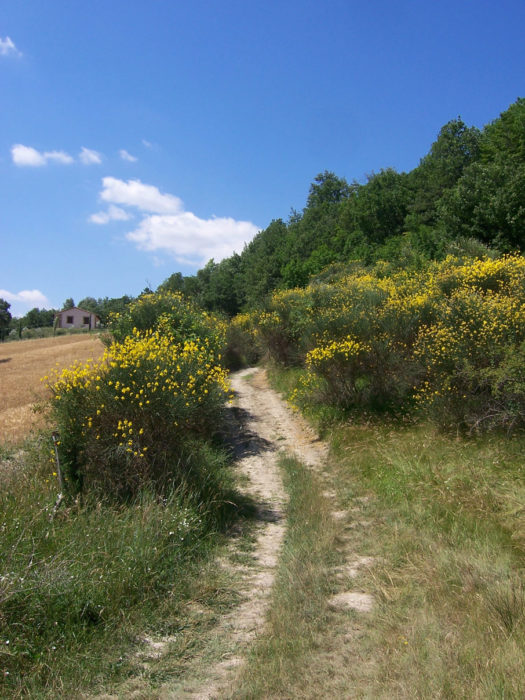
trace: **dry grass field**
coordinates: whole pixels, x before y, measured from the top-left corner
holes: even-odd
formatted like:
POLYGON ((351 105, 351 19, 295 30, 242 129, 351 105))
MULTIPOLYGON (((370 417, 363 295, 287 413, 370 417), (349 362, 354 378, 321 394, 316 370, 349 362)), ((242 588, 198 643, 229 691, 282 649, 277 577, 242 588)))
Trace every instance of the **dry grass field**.
POLYGON ((0 444, 15 443, 24 438, 32 427, 36 426, 42 419, 32 411, 33 405, 46 396, 46 390, 41 378, 57 367, 62 368, 76 362, 98 357, 102 354, 104 347, 98 336, 81 334, 5 343, 0 344, 0 381, 1 393, 0 416, 0 444))

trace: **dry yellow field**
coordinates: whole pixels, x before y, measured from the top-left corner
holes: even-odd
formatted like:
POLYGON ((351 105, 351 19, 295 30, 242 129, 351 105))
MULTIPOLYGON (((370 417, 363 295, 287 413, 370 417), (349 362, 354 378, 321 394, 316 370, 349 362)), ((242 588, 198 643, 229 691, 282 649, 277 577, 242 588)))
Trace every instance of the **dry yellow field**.
POLYGON ((48 375, 53 369, 66 367, 77 361, 84 361, 90 358, 95 359, 102 354, 104 347, 98 336, 80 334, 5 343, 0 344, 0 387, 1 393, 0 416, 0 444, 14 443, 24 438, 31 428, 39 424, 39 416, 32 411, 33 404, 46 397, 45 384, 39 380, 44 376, 48 375))

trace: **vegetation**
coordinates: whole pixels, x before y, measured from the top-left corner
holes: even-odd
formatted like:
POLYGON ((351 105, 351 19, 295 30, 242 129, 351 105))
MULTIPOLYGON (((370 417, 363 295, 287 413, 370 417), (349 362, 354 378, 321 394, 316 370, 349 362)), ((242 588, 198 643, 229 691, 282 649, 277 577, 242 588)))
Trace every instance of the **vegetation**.
MULTIPOLYGON (((523 435, 504 440, 493 434, 465 437, 436 433, 431 425, 385 420, 330 424, 331 451, 321 475, 305 471, 293 460, 284 460, 291 497, 289 534, 283 554, 267 632, 252 651, 236 697, 344 697, 350 693, 365 697, 463 697, 467 687, 471 697, 521 697, 525 688, 525 638, 523 477, 522 473, 523 435), (372 611, 364 613, 331 604, 332 593, 365 590, 373 599, 372 611), (304 508, 300 522, 293 517, 295 502, 304 508)), ((300 376, 296 369, 273 370, 270 375, 274 386, 287 395, 300 376)), ((315 406, 315 416, 324 419, 322 405, 315 406)))
POLYGON ((300 406, 318 402, 339 408, 344 412, 397 411, 407 412, 422 409, 441 426, 468 429, 504 428, 510 430, 525 426, 524 340, 525 316, 525 258, 517 256, 468 260, 450 256, 440 262, 433 262, 417 272, 382 263, 366 268, 357 264, 327 282, 314 280, 307 288, 275 292, 264 311, 252 313, 252 336, 277 364, 305 366, 302 381, 291 399, 300 406))
POLYGON ((0 472, 2 497, 1 550, 6 554, 0 574, 0 633, 3 675, 0 680, 5 693, 54 696, 76 692, 98 674, 116 680, 135 666, 131 652, 137 632, 153 631, 165 637, 184 624, 183 602, 191 600, 203 585, 212 608, 227 601, 229 596, 217 593, 219 574, 198 582, 208 557, 219 544, 218 533, 238 515, 240 502, 229 476, 227 455, 215 436, 222 428, 222 412, 228 393, 225 370, 220 364, 221 327, 209 315, 173 296, 138 300, 126 316, 114 318, 117 340, 111 342, 100 360, 80 363, 46 378, 52 393, 51 421, 59 429, 58 455, 65 480, 65 506, 55 503, 52 485, 59 476, 51 443, 47 440, 25 465, 18 464, 15 453, 7 454, 0 472), (150 323, 124 333, 134 315, 148 309, 150 323), (189 329, 208 330, 201 338, 190 334, 189 329), (118 653, 107 654, 117 644, 118 653))
MULTIPOLYGON (((332 567, 340 559, 335 549, 336 526, 331 514, 331 503, 320 494, 320 482, 309 469, 292 457, 281 457, 281 465, 284 471, 285 483, 290 499, 287 510, 288 528, 279 566, 265 633, 255 644, 236 690, 231 696, 237 698, 300 697, 291 691, 302 683, 306 674, 311 679, 307 669, 314 656, 328 620, 327 597, 332 591, 332 567)), ((318 698, 325 692, 319 688, 318 698)), ((315 697, 316 693, 312 692, 309 697, 315 697)))
MULTIPOLYGON (((49 461, 51 442, 46 439, 20 456, 19 450, 2 453, 0 476, 0 544, 3 555, 0 573, 0 696, 5 697, 76 697, 81 692, 122 683, 133 674, 148 674, 146 663, 153 650, 145 638, 168 644, 170 639, 176 652, 171 661, 183 664, 188 644, 196 651, 203 644, 215 617, 237 599, 225 572, 212 565, 224 530, 233 517, 232 506, 226 507, 223 499, 234 502, 224 456, 205 447, 194 458, 194 466, 221 476, 223 498, 216 490, 207 499, 181 487, 165 490, 162 497, 146 488, 124 504, 89 493, 59 509, 53 518, 53 510, 58 484, 49 461), (197 615, 192 608, 197 600, 207 614, 197 615)), ((154 684, 154 671, 148 672, 154 684)))
POLYGON ((428 153, 410 173, 399 173, 390 168, 369 175, 366 183, 351 182, 328 171, 319 174, 311 185, 306 205, 302 212, 292 211, 288 221, 274 220, 247 245, 241 255, 236 254, 218 263, 211 261, 195 275, 186 277, 176 272, 158 287, 163 291, 181 291, 209 310, 226 312, 229 316, 259 306, 266 295, 276 289, 288 289, 307 285, 312 275, 319 275, 328 265, 358 260, 367 265, 383 259, 404 268, 416 268, 430 260, 443 259, 448 254, 475 248, 472 241, 480 242, 502 252, 522 251, 524 246, 525 158, 524 140, 525 98, 520 98, 483 130, 468 126, 458 117, 444 125, 428 153))
MULTIPOLYGON (((525 223, 525 100, 520 98, 481 132, 457 118, 446 124, 416 169, 404 174, 388 168, 351 184, 327 170, 314 178, 304 211, 273 222, 241 252, 217 264, 212 260, 194 276, 171 275, 155 293, 147 289, 136 299, 83 299, 78 305, 98 314, 109 329, 104 356, 48 375, 51 423, 58 429, 58 456, 65 480, 65 505, 53 507, 57 470, 52 446, 38 438, 23 465, 12 450, 2 454, 0 546, 6 555, 0 571, 0 692, 22 695, 68 695, 100 678, 105 686, 137 671, 131 651, 139 629, 169 638, 185 626, 184 606, 198 590, 213 609, 232 602, 221 591, 218 572, 199 578, 238 505, 221 440, 224 404, 229 398, 226 370, 266 358, 292 401, 332 437, 332 458, 325 474, 314 476, 292 459, 283 460, 290 495, 289 530, 266 634, 256 645, 238 690, 241 697, 342 696, 351 682, 370 697, 456 697, 468 687, 476 697, 522 697, 524 690, 525 605, 522 453, 525 418, 525 259, 522 255, 525 223), (348 554, 329 512, 334 505, 320 492, 327 479, 359 552, 369 552, 375 560, 357 580, 374 594, 375 610, 351 640, 344 636, 356 612, 329 610, 328 597, 339 589, 331 568, 348 554), (364 661, 349 670, 342 648, 346 642, 364 661), (112 644, 119 654, 106 655, 112 644)), ((0 331, 45 326, 53 312, 34 309, 23 319, 10 319, 9 304, 0 299, 0 331)), ((181 635, 179 662, 190 641, 181 635)))

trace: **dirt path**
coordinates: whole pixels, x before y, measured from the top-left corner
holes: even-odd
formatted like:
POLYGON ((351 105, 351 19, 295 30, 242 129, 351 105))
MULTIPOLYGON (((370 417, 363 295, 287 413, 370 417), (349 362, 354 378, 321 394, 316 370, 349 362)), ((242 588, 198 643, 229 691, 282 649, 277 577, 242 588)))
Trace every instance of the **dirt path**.
POLYGON ((320 442, 299 416, 292 413, 277 394, 268 387, 265 370, 257 368, 239 371, 232 376, 231 381, 236 398, 231 410, 238 471, 249 480, 244 490, 256 501, 259 519, 254 554, 256 562, 255 569, 239 570, 244 579, 247 595, 243 603, 221 621, 215 634, 229 637, 230 653, 220 662, 208 670, 206 683, 185 686, 163 696, 192 698, 201 700, 219 697, 231 688, 249 646, 262 631, 286 525, 284 517, 286 498, 278 465, 278 454, 282 451, 293 453, 302 461, 315 467, 320 467, 326 455, 326 445, 320 442))

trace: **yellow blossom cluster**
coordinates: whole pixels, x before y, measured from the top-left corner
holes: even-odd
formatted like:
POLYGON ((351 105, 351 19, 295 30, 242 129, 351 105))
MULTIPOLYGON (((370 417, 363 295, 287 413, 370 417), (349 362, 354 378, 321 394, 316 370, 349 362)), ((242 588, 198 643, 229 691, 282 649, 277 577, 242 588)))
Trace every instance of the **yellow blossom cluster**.
POLYGON ((189 339, 176 344, 170 335, 151 330, 143 332, 133 328, 131 335, 107 348, 99 361, 75 365, 56 373, 48 381, 52 394, 52 405, 61 436, 60 450, 64 461, 75 474, 98 469, 130 470, 130 461, 138 460, 147 466, 137 468, 146 470, 159 463, 159 452, 176 457, 177 444, 192 434, 216 430, 215 424, 225 399, 230 395, 226 369, 219 364, 221 355, 216 355, 209 339, 189 339))
POLYGON ((287 364, 304 364, 307 376, 303 385, 319 392, 319 379, 325 383, 323 401, 338 403, 370 402, 376 405, 390 405, 415 399, 421 405, 447 404, 451 397, 461 403, 468 399, 470 412, 478 410, 484 401, 502 413, 522 412, 524 383, 517 359, 525 346, 525 257, 518 255, 506 255, 498 258, 466 259, 449 256, 416 270, 399 269, 384 261, 369 269, 352 263, 348 273, 340 273, 330 282, 316 281, 304 289, 277 291, 258 319, 260 336, 274 360, 287 364))
POLYGON ((325 345, 316 347, 307 353, 305 362, 307 369, 319 369, 323 364, 335 361, 344 361, 348 362, 352 357, 356 357, 371 350, 371 346, 367 343, 363 343, 349 336, 341 340, 335 340, 325 345))

